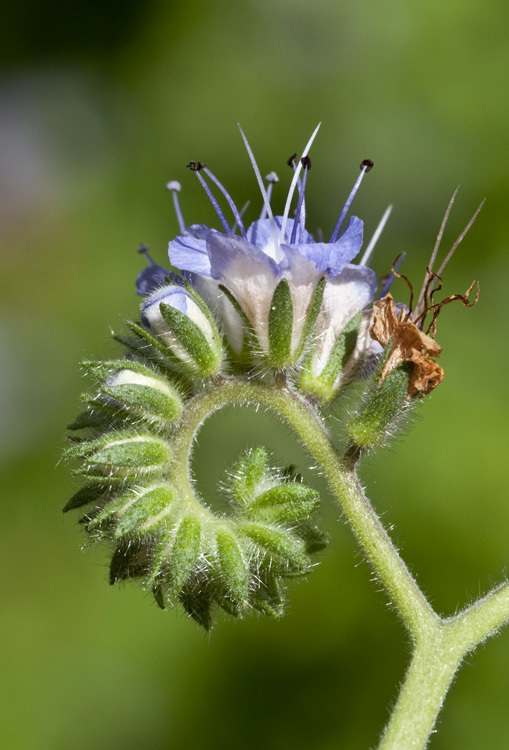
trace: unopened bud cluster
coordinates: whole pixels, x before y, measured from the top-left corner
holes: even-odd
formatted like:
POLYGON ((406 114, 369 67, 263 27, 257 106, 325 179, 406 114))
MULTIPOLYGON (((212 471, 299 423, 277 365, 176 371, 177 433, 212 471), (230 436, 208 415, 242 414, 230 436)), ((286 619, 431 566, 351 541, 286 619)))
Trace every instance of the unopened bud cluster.
MULTIPOLYGON (((186 611, 206 629, 210 628, 212 607, 218 605, 232 615, 243 615, 252 608, 277 618, 283 613, 285 579, 303 575, 312 568, 310 554, 325 547, 325 537, 310 520, 317 509, 319 499, 316 491, 270 468, 266 451, 262 448, 247 453, 239 461, 230 478, 230 513, 223 517, 215 515, 194 494, 174 481, 173 442, 185 417, 185 406, 190 394, 159 367, 132 360, 85 363, 86 370, 96 378, 97 391, 86 396, 88 407, 70 427, 80 434, 67 454, 81 463, 77 472, 87 482, 67 504, 65 510, 84 508, 82 522, 92 541, 107 541, 113 544, 110 582, 138 577, 153 593, 160 607, 180 602, 186 611)), ((187 371, 188 363, 182 361, 182 370, 187 371)))

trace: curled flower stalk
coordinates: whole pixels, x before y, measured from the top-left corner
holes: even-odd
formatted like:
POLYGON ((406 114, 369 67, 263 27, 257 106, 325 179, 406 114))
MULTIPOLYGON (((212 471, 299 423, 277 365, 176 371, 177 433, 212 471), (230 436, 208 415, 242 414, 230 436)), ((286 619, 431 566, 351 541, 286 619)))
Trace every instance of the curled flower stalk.
POLYGON ((438 315, 444 306, 454 301, 473 306, 473 285, 463 294, 439 298, 444 268, 472 222, 458 238, 437 271, 433 270, 452 201, 447 211, 414 308, 412 284, 399 272, 401 257, 381 284, 368 262, 390 212, 389 207, 362 255, 363 221, 350 213, 356 192, 374 163, 366 158, 326 243, 307 228, 306 193, 311 165, 309 153, 317 128, 298 159, 293 155, 288 163, 293 172, 283 214, 275 216, 270 199, 279 179, 272 171, 264 182, 247 138, 241 133, 262 195, 260 216, 249 224, 224 186, 202 161, 191 161, 188 166, 217 213, 220 229, 185 222, 179 199, 180 182, 169 182, 180 232, 169 244, 168 267, 155 264, 144 245, 139 248, 149 261, 135 283, 142 300, 139 320, 127 322, 127 330, 114 336, 127 350, 123 359, 83 363, 94 387, 84 397, 87 407, 70 426, 72 443, 67 452, 85 483, 68 502, 64 510, 81 509, 82 523, 91 542, 105 542, 111 547, 110 582, 137 579, 163 610, 177 604, 204 629, 210 629, 219 608, 236 618, 254 611, 277 618, 283 615, 290 582, 309 575, 328 539, 315 520, 321 497, 292 471, 274 467, 266 448, 256 445, 239 457, 223 484, 229 502, 227 513, 215 513, 197 492, 190 469, 192 452, 204 421, 214 412, 231 403, 263 405, 291 426, 326 478, 363 551, 407 627, 414 650, 405 683, 380 743, 381 748, 424 748, 457 667, 466 654, 509 619, 509 590, 506 583, 465 611, 447 620, 436 614, 402 560, 361 488, 356 471, 362 455, 384 445, 397 431, 404 416, 442 381, 445 373, 436 360, 442 351, 436 340, 438 315), (347 394, 350 408, 343 438, 329 434, 323 415, 347 394), (409 306, 395 301, 390 290, 395 279, 405 280, 410 288, 409 306), (348 388, 355 381, 362 381, 362 388, 348 388))

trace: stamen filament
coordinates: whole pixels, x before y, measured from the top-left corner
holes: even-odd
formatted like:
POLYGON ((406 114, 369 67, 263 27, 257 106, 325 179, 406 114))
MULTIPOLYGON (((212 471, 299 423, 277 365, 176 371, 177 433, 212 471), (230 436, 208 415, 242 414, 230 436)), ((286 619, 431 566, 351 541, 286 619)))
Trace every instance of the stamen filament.
POLYGON ((213 206, 227 234, 232 234, 228 223, 215 197, 209 187, 200 173, 200 170, 204 168, 204 165, 200 162, 190 162, 187 166, 195 173, 213 206))
POLYGON ((254 170, 260 189, 271 225, 274 244, 274 259, 278 262, 284 257, 279 247, 279 242, 277 233, 277 229, 267 193, 262 179, 261 174, 250 146, 240 124, 238 124, 239 129, 254 170))
MULTIPOLYGON (((244 205, 240 211, 239 214, 242 218, 250 204, 250 200, 248 200, 244 205)), ((238 223, 236 220, 234 224, 232 227, 232 234, 236 234, 235 233, 238 227, 238 223)))
POLYGON ((304 168, 304 172, 302 180, 299 186, 299 196, 295 214, 293 226, 290 240, 290 244, 292 244, 296 241, 297 229, 304 226, 301 224, 302 212, 305 216, 304 198, 308 173, 311 163, 306 156, 302 161, 306 160, 306 164, 303 164, 304 168))
POLYGON ((171 181, 166 184, 166 189, 172 192, 174 207, 178 222, 180 231, 183 234, 185 231, 185 224, 178 197, 178 193, 181 189, 181 184, 177 181, 171 181))
POLYGON ((246 239, 246 234, 244 225, 242 221, 241 215, 238 210, 233 200, 230 195, 224 187, 220 182, 207 167, 204 167, 203 170, 207 175, 217 186, 221 191, 226 199, 231 209, 235 219, 235 225, 239 227, 243 238, 246 239))
POLYGON ((143 244, 139 244, 138 249, 138 253, 144 255, 151 265, 156 265, 155 261, 153 260, 148 251, 148 249, 147 245, 143 244))
POLYGON ((336 224, 329 243, 334 243, 338 236, 343 221, 346 216, 357 191, 362 181, 364 176, 373 166, 373 162, 367 159, 361 163, 361 173, 357 179, 343 208, 336 224))
POLYGON ((384 213, 363 255, 359 264, 361 266, 366 266, 373 252, 377 242, 385 226, 392 211, 393 206, 390 204, 384 213))
POLYGON ((288 219, 290 208, 294 193, 302 166, 302 159, 306 157, 316 136, 321 125, 321 123, 319 123, 312 134, 302 154, 301 159, 296 167, 293 178, 291 183, 286 202, 283 217, 280 234, 280 241, 284 242, 287 221, 288 219))
MULTIPOLYGON (((270 206, 273 187, 275 183, 279 182, 279 178, 275 172, 270 172, 265 178, 268 182, 267 193, 266 191, 267 199, 270 206)), ((264 220, 267 214, 267 209, 265 201, 260 215, 259 220, 264 220)))

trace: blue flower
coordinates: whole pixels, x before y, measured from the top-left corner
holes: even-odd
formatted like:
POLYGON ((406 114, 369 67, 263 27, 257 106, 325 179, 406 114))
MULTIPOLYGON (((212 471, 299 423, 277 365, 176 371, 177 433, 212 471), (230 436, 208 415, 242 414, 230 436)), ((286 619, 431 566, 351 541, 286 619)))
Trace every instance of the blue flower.
MULTIPOLYGON (((243 339, 243 321, 219 287, 224 285, 235 299, 252 326, 262 352, 268 352, 268 320, 275 289, 283 277, 288 282, 293 306, 292 351, 300 351, 305 324, 308 319, 318 283, 323 276, 326 280, 323 302, 317 322, 317 351, 316 368, 323 366, 339 334, 349 320, 373 301, 377 287, 375 272, 366 266, 366 252, 359 266, 351 263, 359 254, 363 240, 363 221, 353 215, 342 228, 354 196, 365 173, 371 169, 373 163, 366 159, 361 165, 361 172, 340 215, 329 242, 317 241, 305 227, 305 192, 308 173, 311 166, 308 153, 318 127, 308 143, 299 162, 291 160, 294 172, 283 216, 273 216, 270 200, 273 185, 277 178, 273 173, 267 177, 270 185, 266 188, 248 142, 242 133, 262 194, 264 204, 261 217, 245 229, 241 214, 225 189, 203 163, 193 161, 188 165, 197 176, 214 206, 223 227, 223 232, 198 224, 185 227, 179 206, 177 212, 182 232, 169 243, 170 263, 184 273, 221 320, 234 351, 241 351, 243 339), (234 215, 235 225, 230 226, 202 173, 223 193, 234 215), (295 194, 297 198, 294 219, 288 217, 295 194)), ((170 273, 153 264, 138 277, 137 290, 142 294, 158 285, 162 275, 170 273)), ((170 183, 176 200, 176 183, 170 183)))

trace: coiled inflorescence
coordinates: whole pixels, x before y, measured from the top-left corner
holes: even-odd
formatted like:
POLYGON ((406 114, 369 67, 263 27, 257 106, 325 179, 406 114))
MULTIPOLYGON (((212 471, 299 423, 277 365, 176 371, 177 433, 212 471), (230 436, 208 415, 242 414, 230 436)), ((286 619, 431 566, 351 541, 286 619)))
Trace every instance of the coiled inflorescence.
POLYGON ((109 575, 111 583, 136 577, 152 591, 159 606, 165 608, 171 603, 180 602, 188 613, 207 630, 211 624, 211 610, 214 602, 232 615, 243 615, 251 608, 275 617, 282 615, 284 600, 284 580, 307 573, 312 565, 310 555, 325 546, 325 537, 310 521, 318 505, 318 493, 300 482, 269 467, 267 452, 262 447, 247 453, 239 460, 229 479, 230 512, 223 516, 216 515, 198 498, 190 485, 176 481, 173 444, 178 437, 190 396, 174 376, 164 371, 164 366, 130 360, 86 362, 86 369, 96 379, 97 391, 87 397, 88 407, 70 427, 74 431, 82 434, 68 451, 68 455, 80 461, 78 473, 85 478, 87 484, 72 497, 65 509, 86 508, 82 522, 93 541, 106 540, 114 546, 109 575))
POLYGON ((290 158, 293 175, 283 215, 273 215, 270 200, 278 176, 269 173, 266 188, 247 140, 243 137, 263 196, 261 216, 248 227, 227 191, 201 161, 189 163, 212 203, 224 232, 197 224, 185 226, 178 199, 179 182, 170 183, 181 233, 169 243, 170 269, 154 264, 145 246, 139 247, 151 263, 137 278, 137 291, 143 298, 139 322, 128 322, 129 335, 114 337, 129 349, 127 359, 85 363, 86 370, 95 380, 95 391, 85 396, 87 408, 70 427, 75 436, 67 455, 81 463, 77 473, 87 480, 64 509, 85 508, 82 521, 92 540, 107 540, 113 547, 110 582, 136 577, 151 590, 161 608, 178 601, 195 620, 209 629, 213 603, 236 616, 253 609, 278 617, 283 609, 285 580, 309 572, 312 554, 325 546, 325 538, 312 521, 319 500, 316 492, 290 476, 269 468, 266 449, 258 448, 240 458, 229 479, 230 513, 217 516, 196 493, 190 473, 190 454, 197 430, 208 414, 223 405, 214 397, 224 386, 249 383, 291 399, 292 406, 319 424, 321 410, 336 399, 359 372, 369 380, 357 408, 352 410, 346 428, 345 452, 349 461, 382 444, 394 431, 408 405, 431 391, 443 379, 443 371, 434 360, 442 350, 434 339, 437 315, 444 304, 460 299, 467 306, 473 286, 464 294, 433 301, 442 284, 440 273, 467 230, 462 233, 436 274, 432 269, 451 203, 442 226, 415 310, 396 304, 388 291, 400 265, 396 262, 378 294, 378 280, 367 262, 390 212, 388 208, 358 264, 351 263, 361 250, 364 223, 353 215, 342 228, 358 187, 373 163, 367 158, 327 242, 315 239, 305 226, 305 191, 311 163, 308 154, 315 130, 300 159, 290 158), (231 226, 209 184, 221 192, 234 216, 231 226), (294 218, 289 218, 293 198, 297 197, 294 218))

